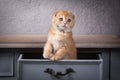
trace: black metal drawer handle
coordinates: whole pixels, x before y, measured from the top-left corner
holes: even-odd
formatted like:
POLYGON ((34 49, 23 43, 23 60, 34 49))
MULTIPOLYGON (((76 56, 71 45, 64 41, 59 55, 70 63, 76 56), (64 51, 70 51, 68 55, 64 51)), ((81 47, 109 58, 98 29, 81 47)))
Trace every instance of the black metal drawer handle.
POLYGON ((47 68, 44 72, 49 74, 59 79, 60 78, 67 75, 71 73, 75 73, 75 71, 71 68, 67 68, 65 72, 65 73, 60 72, 56 72, 52 69, 51 68, 47 68))

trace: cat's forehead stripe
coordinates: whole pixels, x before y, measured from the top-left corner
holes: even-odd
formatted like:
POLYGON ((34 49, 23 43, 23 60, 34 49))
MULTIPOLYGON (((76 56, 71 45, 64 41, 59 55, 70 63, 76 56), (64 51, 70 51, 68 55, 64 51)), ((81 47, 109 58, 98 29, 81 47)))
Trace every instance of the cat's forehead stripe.
POLYGON ((68 15, 69 16, 61 15, 60 14, 59 18, 68 19, 72 17, 68 15))
POLYGON ((58 17, 59 15, 70 16, 74 15, 69 12, 63 11, 57 13, 58 17))
POLYGON ((72 16, 70 14, 66 15, 68 14, 64 15, 66 14, 58 14, 58 16, 62 16, 66 17, 70 16, 68 17, 72 16))

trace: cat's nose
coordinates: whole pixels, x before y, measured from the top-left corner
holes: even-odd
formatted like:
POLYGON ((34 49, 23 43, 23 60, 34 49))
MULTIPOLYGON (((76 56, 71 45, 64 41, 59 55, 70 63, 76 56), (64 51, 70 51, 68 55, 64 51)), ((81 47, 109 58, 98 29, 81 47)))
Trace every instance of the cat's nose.
POLYGON ((63 26, 66 26, 67 22, 63 24, 65 25, 63 26))

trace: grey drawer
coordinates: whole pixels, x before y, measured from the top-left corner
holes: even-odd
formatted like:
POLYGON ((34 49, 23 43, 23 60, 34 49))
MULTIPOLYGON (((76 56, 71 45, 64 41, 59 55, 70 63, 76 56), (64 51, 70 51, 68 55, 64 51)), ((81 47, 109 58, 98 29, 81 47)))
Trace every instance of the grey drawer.
POLYGON ((38 56, 39 56, 38 54, 35 60, 35 56, 29 55, 31 56, 25 55, 23 55, 21 54, 18 61, 19 63, 19 80, 102 80, 102 65, 103 61, 101 57, 99 56, 101 55, 90 55, 92 54, 83 55, 79 58, 81 59, 75 60, 66 60, 56 61, 52 61, 44 59, 39 59, 38 56))
POLYGON ((11 53, 0 53, 0 76, 13 76, 13 56, 15 56, 11 53))

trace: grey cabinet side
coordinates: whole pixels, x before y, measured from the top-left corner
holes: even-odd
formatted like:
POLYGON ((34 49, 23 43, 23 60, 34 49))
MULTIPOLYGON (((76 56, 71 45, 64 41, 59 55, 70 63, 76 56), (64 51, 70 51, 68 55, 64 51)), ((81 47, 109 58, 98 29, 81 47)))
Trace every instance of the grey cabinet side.
POLYGON ((111 72, 110 77, 111 75, 111 80, 120 80, 120 49, 111 49, 111 72))
POLYGON ((4 53, 0 52, 0 76, 4 77, 5 76, 13 76, 13 68, 14 58, 14 54, 12 53, 4 53))

